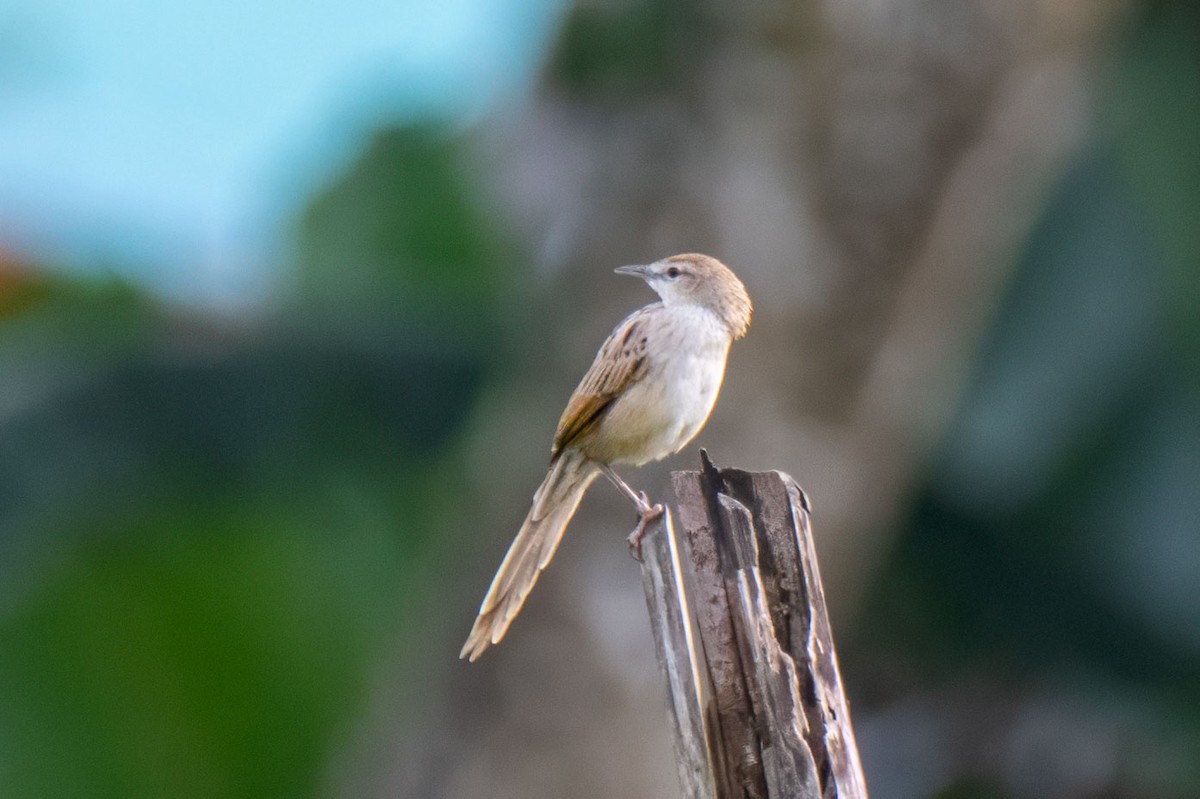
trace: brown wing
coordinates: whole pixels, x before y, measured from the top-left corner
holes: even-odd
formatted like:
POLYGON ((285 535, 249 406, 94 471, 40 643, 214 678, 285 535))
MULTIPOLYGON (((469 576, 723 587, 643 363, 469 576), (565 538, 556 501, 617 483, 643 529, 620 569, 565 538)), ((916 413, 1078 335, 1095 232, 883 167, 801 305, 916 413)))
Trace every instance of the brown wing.
POLYGON ((655 304, 636 311, 619 324, 601 347, 593 363, 573 393, 559 421, 552 450, 555 455, 564 448, 578 441, 593 429, 610 405, 632 385, 644 376, 646 369, 646 332, 648 319, 662 304, 655 304))

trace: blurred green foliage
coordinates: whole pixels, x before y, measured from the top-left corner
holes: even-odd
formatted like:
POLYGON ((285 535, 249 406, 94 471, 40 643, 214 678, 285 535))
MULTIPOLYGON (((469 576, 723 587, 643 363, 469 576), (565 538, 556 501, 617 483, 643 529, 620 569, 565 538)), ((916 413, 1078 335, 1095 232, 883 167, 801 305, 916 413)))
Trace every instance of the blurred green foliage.
POLYGON ((958 780, 950 786, 938 792, 929 799, 1005 799, 1009 794, 1001 787, 990 782, 976 779, 958 780))
POLYGON ((691 4, 674 0, 652 0, 611 5, 583 4, 573 6, 560 34, 548 73, 574 96, 608 95, 626 102, 641 95, 674 87, 679 84, 680 70, 685 69, 679 54, 688 52, 688 48, 682 45, 694 39, 703 19, 699 9, 691 4))
POLYGON ((477 171, 483 167, 469 162, 461 141, 437 126, 395 127, 378 132, 347 172, 314 198, 298 220, 296 269, 300 291, 306 301, 319 305, 379 310, 428 322, 444 319, 475 334, 495 325, 497 310, 509 294, 515 253, 488 212, 477 171))
POLYGON ((1148 5, 1141 32, 1131 41, 1128 55, 1112 79, 1111 102, 1105 103, 1103 124, 1112 136, 1111 156, 1138 201, 1148 212, 1144 220, 1152 233, 1155 253, 1162 259, 1170 313, 1170 332, 1178 357, 1190 362, 1192 379, 1200 382, 1200 282, 1197 278, 1200 267, 1200 146, 1197 142, 1200 123, 1200 45, 1197 38, 1200 27, 1200 2, 1159 2, 1148 5))
POLYGON ((1200 512, 1200 312, 1200 225, 1200 65, 1196 6, 1168 2, 1148 7, 1107 81, 1096 135, 1061 181, 1033 231, 997 320, 982 348, 965 404, 931 468, 899 546, 874 589, 857 645, 902 661, 932 686, 984 673, 1020 697, 1066 683, 1092 685, 1092 702, 1123 708, 1124 751, 1165 752, 1182 770, 1128 762, 1111 764, 1135 795, 1194 796, 1200 789, 1200 611, 1194 601, 1200 512))
MULTIPOLYGON (((0 361, 7 397, 0 425, 0 727, 0 795, 19 797, 295 797, 321 793, 331 755, 359 719, 372 680, 399 640, 428 636, 420 609, 438 572, 430 566, 458 540, 447 528, 462 480, 457 441, 489 374, 503 356, 503 329, 515 252, 483 211, 459 142, 446 132, 416 128, 382 131, 347 173, 315 197, 297 221, 297 293, 280 314, 246 327, 165 307, 123 283, 53 278, 30 268, 8 268, 0 288, 0 361)), ((410 651, 402 668, 418 673, 425 665, 410 651)))

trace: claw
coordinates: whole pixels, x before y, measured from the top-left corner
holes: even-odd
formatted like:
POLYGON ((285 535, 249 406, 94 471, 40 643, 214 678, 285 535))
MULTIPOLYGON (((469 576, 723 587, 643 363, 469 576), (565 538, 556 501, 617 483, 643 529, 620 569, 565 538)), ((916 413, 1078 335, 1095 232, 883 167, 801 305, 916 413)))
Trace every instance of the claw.
POLYGON ((636 560, 641 561, 641 541, 649 531, 649 525, 661 518, 664 513, 664 507, 660 504, 651 505, 645 492, 640 492, 639 497, 639 508, 640 517, 637 525, 632 533, 628 536, 627 541, 631 554, 636 560))

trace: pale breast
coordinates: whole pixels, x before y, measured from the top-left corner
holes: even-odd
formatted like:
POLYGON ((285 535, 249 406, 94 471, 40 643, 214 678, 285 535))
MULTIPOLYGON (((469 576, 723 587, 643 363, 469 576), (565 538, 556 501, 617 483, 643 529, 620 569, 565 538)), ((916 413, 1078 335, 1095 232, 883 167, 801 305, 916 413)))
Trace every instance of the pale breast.
POLYGON ((591 457, 611 463, 644 463, 676 452, 695 436, 704 425, 716 401, 723 377, 730 341, 727 329, 710 310, 692 306, 664 307, 650 320, 646 330, 648 363, 645 377, 630 387, 609 409, 588 449, 591 457))

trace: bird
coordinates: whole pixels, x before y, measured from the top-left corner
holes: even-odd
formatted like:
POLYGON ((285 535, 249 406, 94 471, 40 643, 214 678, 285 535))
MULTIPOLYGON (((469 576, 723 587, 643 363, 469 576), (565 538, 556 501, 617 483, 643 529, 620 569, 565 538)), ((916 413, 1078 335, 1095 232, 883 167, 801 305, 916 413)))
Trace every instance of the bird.
POLYGON ((678 452, 701 430, 711 413, 722 385, 730 344, 747 334, 753 307, 745 286, 726 265, 711 256, 686 252, 643 265, 621 266, 615 273, 642 278, 661 299, 631 313, 613 329, 567 403, 556 428, 547 475, 532 497, 531 507, 491 583, 459 657, 473 661, 504 637, 535 583, 552 558, 587 488, 602 474, 636 505, 640 522, 628 540, 637 557, 646 526, 663 514, 662 505, 651 505, 646 493, 634 491, 613 469, 614 465, 640 466, 678 452))

